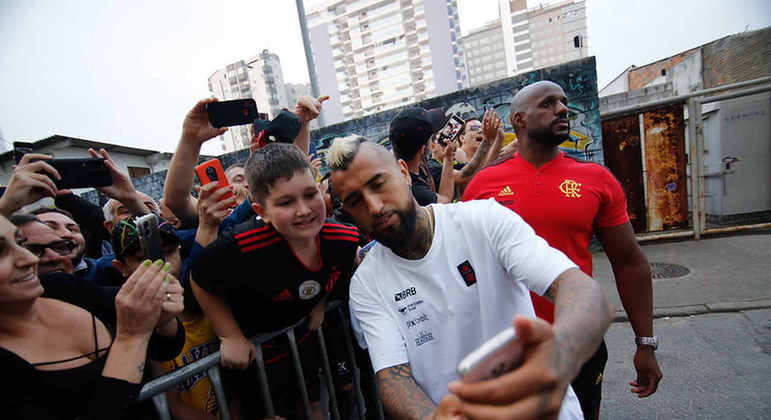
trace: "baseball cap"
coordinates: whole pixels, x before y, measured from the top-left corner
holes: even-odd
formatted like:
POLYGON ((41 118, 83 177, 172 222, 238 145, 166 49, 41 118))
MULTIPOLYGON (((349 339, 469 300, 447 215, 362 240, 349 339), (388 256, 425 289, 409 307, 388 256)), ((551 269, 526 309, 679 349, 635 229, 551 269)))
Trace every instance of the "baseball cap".
POLYGON ((259 143, 261 147, 271 142, 277 142, 292 143, 299 133, 301 124, 298 117, 293 113, 284 109, 271 121, 267 120, 255 119, 253 124, 254 128, 255 138, 253 141, 259 143))
POLYGON ((389 136, 391 143, 401 147, 411 144, 416 145, 422 145, 426 143, 432 134, 440 130, 444 125, 447 119, 444 114, 444 111, 439 108, 427 110, 420 107, 410 107, 400 111, 391 123, 390 128, 389 136))
MULTIPOLYGON (((117 257, 123 257, 130 254, 134 254, 141 249, 135 219, 131 217, 127 217, 116 224, 111 233, 111 242, 114 252, 117 257)), ((162 245, 164 246, 171 245, 178 245, 180 242, 176 235, 176 229, 169 222, 162 220, 158 227, 162 245)))

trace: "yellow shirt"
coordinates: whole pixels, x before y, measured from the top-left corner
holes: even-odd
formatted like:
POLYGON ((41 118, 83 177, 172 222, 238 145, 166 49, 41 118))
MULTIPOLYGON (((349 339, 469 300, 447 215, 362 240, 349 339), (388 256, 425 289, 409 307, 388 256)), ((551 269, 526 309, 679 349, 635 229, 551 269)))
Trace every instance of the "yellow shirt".
MULTIPOLYGON (((208 318, 201 315, 190 321, 183 322, 186 334, 184 349, 174 360, 160 363, 163 370, 167 373, 201 359, 219 350, 219 342, 208 318)), ((213 387, 205 371, 197 374, 177 384, 177 388, 181 398, 187 405, 195 409, 208 414, 215 414, 219 411, 213 387)))

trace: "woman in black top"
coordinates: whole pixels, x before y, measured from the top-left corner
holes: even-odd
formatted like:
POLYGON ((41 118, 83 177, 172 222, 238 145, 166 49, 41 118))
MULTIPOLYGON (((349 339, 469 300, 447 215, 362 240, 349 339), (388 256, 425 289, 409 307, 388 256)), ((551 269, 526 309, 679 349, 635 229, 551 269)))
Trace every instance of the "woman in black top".
POLYGON ((58 298, 42 297, 44 290, 37 275, 38 258, 25 248, 19 230, 6 219, 0 215, 0 368, 4 374, 0 380, 0 394, 4 400, 0 418, 67 419, 118 418, 131 416, 131 409, 140 389, 148 346, 152 335, 157 354, 171 359, 181 350, 185 332, 173 317, 182 310, 182 289, 173 281, 171 287, 166 279, 168 265, 147 261, 130 276, 114 300, 114 310, 109 300, 99 300, 87 286, 73 278, 54 280, 47 295, 58 298))

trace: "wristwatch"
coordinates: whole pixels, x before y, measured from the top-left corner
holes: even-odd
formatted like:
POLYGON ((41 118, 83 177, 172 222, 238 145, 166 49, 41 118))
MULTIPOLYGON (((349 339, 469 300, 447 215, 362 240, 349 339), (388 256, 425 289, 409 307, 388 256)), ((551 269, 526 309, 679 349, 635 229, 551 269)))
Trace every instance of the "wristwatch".
POLYGON ((654 350, 656 350, 658 346, 658 338, 657 336, 654 336, 650 337, 636 337, 635 339, 635 343, 639 346, 645 346, 650 347, 654 350))

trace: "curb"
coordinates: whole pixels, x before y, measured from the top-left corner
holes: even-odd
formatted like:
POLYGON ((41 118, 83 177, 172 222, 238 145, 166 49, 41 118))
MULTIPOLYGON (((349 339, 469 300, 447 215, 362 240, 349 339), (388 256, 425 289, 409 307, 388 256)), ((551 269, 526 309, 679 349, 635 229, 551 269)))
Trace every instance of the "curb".
MULTIPOLYGON (((680 317, 713 313, 717 313, 738 312, 746 310, 761 309, 771 308, 771 298, 766 298, 758 300, 731 302, 706 303, 704 304, 654 308, 653 315, 654 319, 669 317, 680 317)), ((627 314, 622 310, 616 310, 613 322, 629 322, 627 314)))

